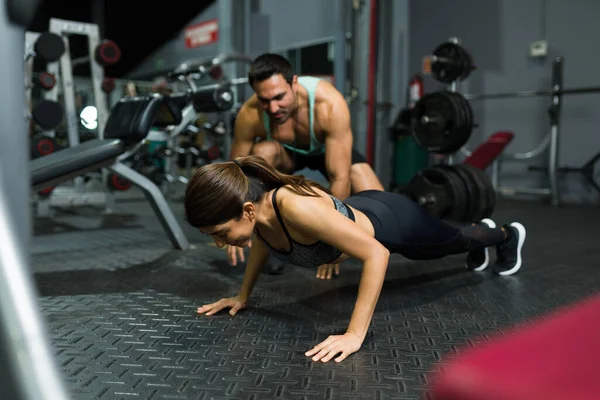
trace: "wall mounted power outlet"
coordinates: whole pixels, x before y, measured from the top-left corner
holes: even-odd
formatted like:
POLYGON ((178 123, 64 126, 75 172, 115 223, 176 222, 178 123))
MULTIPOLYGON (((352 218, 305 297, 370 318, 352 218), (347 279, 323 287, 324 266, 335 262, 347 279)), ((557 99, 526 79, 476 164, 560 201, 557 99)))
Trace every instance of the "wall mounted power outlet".
POLYGON ((543 41, 538 41, 531 43, 530 48, 530 56, 536 58, 546 57, 548 52, 548 45, 546 40, 541 40, 543 41))

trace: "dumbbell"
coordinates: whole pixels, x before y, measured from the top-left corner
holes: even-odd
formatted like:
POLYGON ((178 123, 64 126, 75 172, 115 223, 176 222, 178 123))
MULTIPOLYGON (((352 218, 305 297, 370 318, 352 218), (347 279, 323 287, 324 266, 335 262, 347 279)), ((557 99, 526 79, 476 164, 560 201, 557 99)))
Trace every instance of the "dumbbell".
POLYGON ((45 90, 51 90, 56 84, 56 78, 54 74, 45 71, 41 73, 40 73, 33 82, 34 87, 36 87, 45 90))
MULTIPOLYGON (((121 52, 120 48, 116 42, 109 40, 103 40, 96 48, 94 51, 94 60, 99 64, 103 66, 107 66, 112 65, 118 63, 121 57, 121 52)), ((73 59, 71 63, 73 67, 90 62, 90 55, 74 59, 73 59)))
POLYGON ((132 182, 115 174, 109 174, 107 184, 108 184, 108 188, 112 191, 125 191, 129 189, 133 186, 132 182))
MULTIPOLYGON (((56 142, 55 138, 49 136, 43 135, 36 135, 31 139, 30 144, 30 153, 31 159, 34 159, 48 155, 60 150, 62 147, 56 142)), ((51 186, 38 191, 39 196, 49 196, 52 192, 56 186, 51 186)))
POLYGON ((31 113, 31 117, 34 122, 44 130, 50 130, 54 129, 59 125, 63 118, 63 109, 57 102, 50 100, 41 100, 36 104, 31 113))
POLYGON ((48 62, 55 62, 65 53, 66 47, 62 37, 57 34, 49 32, 44 32, 39 36, 34 45, 34 56, 38 57, 48 62))
POLYGON ((113 78, 105 77, 102 82, 101 88, 104 93, 111 93, 115 88, 115 79, 113 78))

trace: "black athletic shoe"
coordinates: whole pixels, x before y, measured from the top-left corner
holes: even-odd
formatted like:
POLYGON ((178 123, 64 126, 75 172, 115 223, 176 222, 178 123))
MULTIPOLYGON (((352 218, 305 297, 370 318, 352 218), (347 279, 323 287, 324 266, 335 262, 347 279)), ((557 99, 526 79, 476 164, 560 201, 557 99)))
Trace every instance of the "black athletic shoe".
MULTIPOLYGON (((489 265, 490 260, 489 251, 487 247, 483 247, 475 250, 470 251, 467 256, 466 263, 467 269, 479 272, 485 270, 489 265)), ((487 218, 482 220, 477 224, 484 224, 492 228, 496 228, 496 223, 492 220, 487 218)))
POLYGON ((505 225, 504 228, 508 236, 505 242, 497 246, 497 261, 494 267, 496 273, 503 276, 515 274, 520 268, 522 264, 522 259, 521 252, 526 236, 526 230, 524 226, 518 222, 514 222, 509 225, 505 225))

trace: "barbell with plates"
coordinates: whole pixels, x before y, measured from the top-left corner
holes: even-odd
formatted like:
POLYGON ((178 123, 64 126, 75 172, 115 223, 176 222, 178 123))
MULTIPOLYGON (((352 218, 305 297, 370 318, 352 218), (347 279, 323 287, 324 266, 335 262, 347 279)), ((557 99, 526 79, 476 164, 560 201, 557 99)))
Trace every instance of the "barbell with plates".
POLYGON ((467 78, 475 67, 471 56, 468 51, 458 44, 453 42, 448 41, 435 48, 431 57, 431 75, 438 81, 444 83, 452 83, 458 79, 463 80, 467 78))
MULTIPOLYGON (((450 154, 460 149, 469 139, 474 125, 473 120, 473 113, 468 101, 459 93, 444 90, 425 95, 418 101, 410 112, 410 129, 413 136, 418 145, 430 152, 441 154, 450 154)), ((405 119, 409 116, 405 115, 405 119)))
POLYGON ((492 215, 495 205, 495 191, 488 176, 481 170, 468 164, 458 164, 456 165, 437 165, 423 170, 417 173, 402 192, 424 207, 430 214, 440 219, 462 223, 469 223, 479 221, 492 215))

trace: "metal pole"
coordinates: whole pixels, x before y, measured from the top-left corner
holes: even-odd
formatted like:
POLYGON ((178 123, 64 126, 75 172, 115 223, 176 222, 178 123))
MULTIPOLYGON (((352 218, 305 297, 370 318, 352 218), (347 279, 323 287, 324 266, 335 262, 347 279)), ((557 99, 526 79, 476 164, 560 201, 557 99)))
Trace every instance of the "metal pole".
POLYGON ((564 58, 559 56, 553 63, 552 76, 552 89, 553 91, 552 104, 550 108, 551 130, 549 158, 549 175, 551 195, 551 202, 553 206, 558 206, 560 202, 560 196, 558 182, 557 172, 559 160, 559 134, 561 103, 562 96, 561 93, 563 82, 564 58))
POLYGON ((335 30, 334 52, 335 56, 333 66, 335 85, 336 89, 345 97, 348 95, 346 87, 347 80, 347 76, 346 37, 346 20, 347 6, 348 2, 344 0, 335 0, 334 6, 335 30))
POLYGON ((4 140, 0 150, 0 239, 2 246, 0 253, 0 356, 4 370, 0 376, 1 398, 23 400, 67 400, 68 396, 61 380, 37 302, 37 295, 30 271, 29 253, 31 238, 31 210, 29 206, 31 192, 29 170, 29 141, 23 112, 26 107, 24 80, 23 50, 25 45, 25 29, 11 21, 9 12, 14 15, 19 7, 33 7, 32 2, 12 2, 2 1, 0 7, 0 101, 0 118, 4 140))

